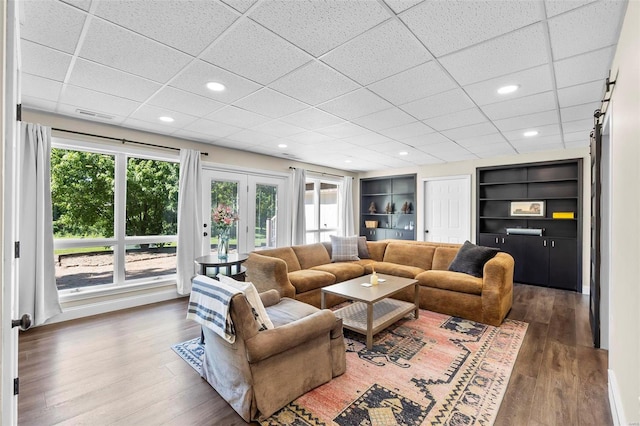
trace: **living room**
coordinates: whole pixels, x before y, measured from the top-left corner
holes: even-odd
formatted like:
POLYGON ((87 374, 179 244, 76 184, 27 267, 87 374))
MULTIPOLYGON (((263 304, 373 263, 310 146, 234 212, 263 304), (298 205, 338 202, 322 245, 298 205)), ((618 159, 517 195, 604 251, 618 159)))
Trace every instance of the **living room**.
MULTIPOLYGON (((209 154, 201 159, 209 168, 218 172, 241 172, 245 174, 266 174, 288 181, 291 175, 291 168, 306 169, 317 178, 343 176, 354 178, 352 195, 355 213, 360 210, 359 182, 363 179, 409 174, 416 174, 416 240, 426 239, 424 185, 429 179, 464 175, 471 176, 470 195, 471 202, 469 230, 470 240, 475 241, 477 223, 475 178, 477 168, 523 164, 571 159, 582 159, 583 165, 582 221, 581 284, 579 291, 589 293, 590 261, 590 233, 589 214, 591 201, 589 134, 593 121, 593 110, 602 107, 604 112, 605 133, 610 139, 608 158, 610 163, 608 185, 603 187, 603 196, 610 204, 607 219, 609 246, 602 248, 604 257, 608 259, 606 274, 607 291, 602 300, 607 304, 602 310, 608 314, 602 321, 607 336, 602 346, 608 350, 608 369, 609 402, 614 424, 629 424, 640 421, 638 411, 639 377, 637 373, 638 345, 637 326, 640 322, 635 307, 640 300, 635 280, 639 271, 636 260, 639 254, 638 239, 628 237, 638 235, 640 207, 636 199, 625 195, 640 180, 636 166, 638 158, 637 138, 638 88, 637 74, 638 26, 638 5, 633 1, 621 8, 617 2, 596 2, 592 4, 576 4, 558 15, 570 18, 572 9, 587 13, 588 7, 617 8, 626 12, 621 28, 606 29, 620 38, 593 49, 599 51, 608 50, 610 63, 594 65, 601 73, 592 81, 597 96, 581 103, 583 107, 563 111, 556 105, 554 109, 556 115, 554 123, 558 123, 562 114, 582 112, 578 118, 564 122, 567 126, 562 136, 550 134, 547 138, 530 143, 518 136, 512 143, 510 138, 518 127, 511 131, 506 127, 501 129, 503 143, 495 144, 487 135, 474 149, 461 151, 460 147, 471 147, 470 142, 458 144, 457 148, 438 151, 419 150, 419 140, 429 134, 401 133, 414 131, 418 124, 394 121, 397 133, 390 139, 384 121, 392 118, 373 115, 365 120, 356 115, 348 121, 341 117, 350 113, 341 111, 339 105, 335 105, 332 114, 321 108, 315 110, 332 117, 300 127, 306 139, 297 142, 288 137, 275 137, 265 140, 251 139, 265 134, 246 130, 245 139, 223 136, 207 138, 206 131, 185 130, 176 133, 177 127, 141 119, 141 115, 133 116, 125 123, 126 117, 84 119, 76 110, 112 115, 123 104, 111 103, 115 99, 96 94, 107 90, 109 78, 122 72, 111 74, 112 70, 127 66, 119 64, 103 74, 93 82, 71 81, 71 71, 58 69, 58 89, 64 87, 69 93, 55 92, 38 99, 34 96, 41 87, 42 79, 52 80, 51 75, 46 78, 39 74, 55 71, 39 69, 37 58, 59 63, 51 57, 42 56, 45 39, 33 40, 25 26, 22 36, 24 40, 21 86, 22 98, 22 121, 42 124, 59 130, 53 132, 53 138, 58 147, 82 145, 112 149, 123 146, 133 152, 151 152, 160 157, 177 159, 176 153, 162 148, 142 147, 130 142, 140 141, 164 147, 197 150, 209 154), (93 94, 72 107, 65 102, 55 102, 76 91, 88 91, 87 85, 104 84, 103 90, 92 89, 93 94), (302 150, 281 148, 272 142, 283 142, 285 138, 292 149, 298 145, 316 148, 304 154, 302 150), (361 134, 348 133, 361 126, 368 126, 367 137, 360 140, 361 134), (353 148, 347 157, 337 154, 344 143, 353 148), (605 93, 605 77, 616 83, 605 93), (373 155, 370 146, 385 145, 373 155), (75 135, 66 131, 80 132, 97 136, 75 135), (582 127, 574 131, 569 131, 579 122, 582 127), (611 99, 601 104, 600 96, 611 99), (481 151, 492 145, 495 151, 481 151), (400 149, 404 149, 405 155, 396 155, 400 149), (312 139, 320 136, 329 137, 328 139, 312 139), (110 142, 102 137, 115 138, 110 142), (344 163, 345 157, 352 163, 344 163), (407 141, 413 137, 413 144, 407 141), (163 134, 163 130, 172 135, 163 134)), ((175 283, 166 282, 121 293, 110 291, 82 297, 71 295, 62 303, 64 312, 57 322, 145 304, 176 299, 175 283)), ((413 121, 436 128, 448 115, 452 121, 459 110, 456 106, 448 113, 448 98, 431 99, 443 108, 433 116, 413 121)), ((410 25, 409 10, 420 2, 385 2, 384 7, 385 13, 392 14, 395 20, 410 25)), ((482 125, 466 120, 466 126, 453 127, 435 132, 440 138, 444 132, 449 137, 463 141, 470 138, 466 132, 482 133, 482 125)), ((95 67, 99 59, 83 54, 79 45, 69 53, 61 47, 53 49, 58 55, 63 52, 80 66, 95 67)), ((109 20, 94 15, 101 3, 70 5, 57 2, 59 7, 70 8, 83 17, 91 14, 93 20, 103 23, 109 20)), ((258 2, 241 12, 226 3, 216 2, 246 21, 255 12, 256 19, 264 2, 258 2)), ((247 109, 237 110, 238 117, 229 118, 227 122, 215 121, 216 126, 206 128, 214 133, 234 122, 256 118, 254 114, 246 114, 247 109)), ((374 86, 379 77, 361 76, 363 83, 355 79, 343 89, 347 92, 364 87, 374 86)), ((315 88, 305 95, 303 85, 300 94, 293 91, 297 86, 293 85, 288 88, 295 96, 323 99, 322 89, 315 88)), ((278 121, 278 128, 290 132, 294 122, 308 123, 302 115, 298 116, 293 112, 292 122, 278 121)), ((3 417, 7 411, 8 380, 3 380, 3 417)), ((396 74, 395 70, 384 70, 381 63, 379 71, 369 70, 373 75, 396 74)), ((495 111, 484 114, 496 114, 493 122, 484 117, 485 125, 492 125, 504 117, 495 111)), ((205 105, 214 99, 214 95, 202 94, 198 97, 205 105)), ((5 232, 5 250, 13 245, 12 236, 5 232)), ((14 109, 6 91, 5 104, 7 114, 14 109)), ((177 90, 169 84, 164 87, 169 91, 194 93, 184 88, 177 90)), ((3 299, 5 319, 10 317, 4 294, 3 299)), ((257 82, 261 78, 253 77, 252 84, 265 87, 270 85, 257 82)), ((552 27, 556 21, 544 18, 544 25, 552 27)), ((550 2, 532 2, 539 8, 543 3, 551 10, 550 2)), ((287 187, 282 194, 291 202, 292 198, 287 187)), ((151 109, 172 110, 152 103, 151 109)), ((505 108, 524 108, 518 104, 507 104, 505 108)), ((228 59, 227 69, 235 66, 233 58, 228 59)), ((335 69, 345 69, 338 62, 332 62, 335 69)), ((490 81, 494 78, 479 76, 480 81, 490 81)), ((424 59, 415 64, 434 62, 424 59)), ((3 328, 3 336, 10 332, 8 328, 3 328)), ((5 77, 9 74, 11 68, 5 68, 5 77)), ((153 324, 150 320, 139 319, 144 323, 153 324)), ((498 34, 485 37, 499 39, 498 34)), ((550 63, 545 65, 547 70, 554 66, 550 63)), ((30 14, 26 13, 22 19, 29 19, 30 14)), ((254 127, 267 126, 256 122, 254 127)), ((64 322, 49 327, 61 327, 64 322)), ((460 87, 474 86, 471 82, 460 87)), ((5 264, 2 271, 6 271, 10 268, 5 264)), ((3 354, 3 368, 7 365, 3 354)), ((282 245, 287 245, 285 234, 282 245)), ((586 87, 576 89, 588 92, 586 87)), ((199 88, 190 90, 202 93, 199 88)), ((259 70, 251 69, 257 76, 259 70)), ((521 96, 533 96, 535 92, 521 96)), ((132 94, 123 98, 139 96, 132 94)), ((236 27, 230 26, 229 33, 236 27)))

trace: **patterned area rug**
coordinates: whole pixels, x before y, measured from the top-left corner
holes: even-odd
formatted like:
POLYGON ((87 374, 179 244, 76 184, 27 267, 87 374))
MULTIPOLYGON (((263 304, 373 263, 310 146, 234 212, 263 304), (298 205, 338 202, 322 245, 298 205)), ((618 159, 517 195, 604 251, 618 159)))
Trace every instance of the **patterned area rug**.
MULTIPOLYGON (((495 419, 527 328, 527 323, 507 320, 498 328, 458 318, 421 310, 417 321, 407 317, 375 336, 372 350, 366 350, 365 336, 345 330, 345 340, 347 347, 347 369, 346 373, 298 398, 261 424, 266 425, 368 425, 492 425, 495 419)), ((199 372, 202 352, 198 339, 173 346, 174 350, 199 372)))

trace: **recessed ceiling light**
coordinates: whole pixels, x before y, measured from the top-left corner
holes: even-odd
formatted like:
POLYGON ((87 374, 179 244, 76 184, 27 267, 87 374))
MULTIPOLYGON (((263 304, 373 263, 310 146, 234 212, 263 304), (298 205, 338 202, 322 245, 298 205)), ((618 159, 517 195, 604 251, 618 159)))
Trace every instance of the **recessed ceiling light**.
POLYGON ((206 85, 206 86, 209 90, 218 92, 220 91, 224 91, 226 87, 222 84, 217 82, 208 82, 206 85))
POLYGON ((163 116, 159 117, 159 120, 165 122, 174 122, 174 119, 172 117, 166 116, 163 116))
POLYGON ((530 130, 532 131, 527 131, 523 133, 523 136, 528 137, 532 137, 538 135, 539 132, 535 130, 530 130))
POLYGON ((517 85, 508 85, 506 86, 501 87, 496 91, 500 94, 507 94, 512 93, 519 89, 519 86, 517 85))
POLYGON ((344 163, 350 163, 353 161, 349 159, 348 159, 344 161, 346 162, 344 163))
POLYGON ((408 152, 404 151, 403 151, 399 152, 400 157, 401 156, 405 156, 408 155, 408 152))
POLYGON ((283 143, 277 145, 279 146, 277 147, 282 148, 287 148, 287 145, 283 143))

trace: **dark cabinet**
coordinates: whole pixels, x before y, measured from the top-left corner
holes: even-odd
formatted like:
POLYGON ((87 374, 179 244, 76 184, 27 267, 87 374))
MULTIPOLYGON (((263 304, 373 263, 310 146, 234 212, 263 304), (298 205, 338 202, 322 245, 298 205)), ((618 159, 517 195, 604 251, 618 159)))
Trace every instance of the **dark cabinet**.
POLYGON ((481 168, 477 169, 477 240, 479 244, 498 248, 512 255, 515 261, 514 281, 530 284, 581 291, 582 217, 581 213, 582 195, 582 159, 481 168), (529 210, 525 208, 534 204, 542 209, 529 210), (534 231, 540 235, 526 235, 534 231))
POLYGON ((388 177, 362 179, 360 183, 360 235, 366 236, 367 240, 375 241, 386 239, 393 239, 416 240, 416 175, 401 175, 388 177))

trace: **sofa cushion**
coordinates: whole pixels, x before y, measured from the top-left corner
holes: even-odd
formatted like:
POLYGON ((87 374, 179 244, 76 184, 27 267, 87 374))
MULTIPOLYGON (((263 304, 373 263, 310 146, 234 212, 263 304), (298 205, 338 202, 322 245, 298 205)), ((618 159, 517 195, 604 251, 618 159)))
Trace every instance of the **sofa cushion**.
POLYGON ((285 261, 287 265, 288 272, 297 271, 301 269, 301 266, 296 255, 292 247, 283 247, 281 248, 269 249, 256 252, 262 255, 279 258, 285 261))
POLYGON ((482 277, 484 264, 498 253, 499 249, 487 247, 478 246, 466 240, 449 267, 449 271, 466 273, 476 277, 482 277))
POLYGON ((358 237, 356 236, 342 237, 331 235, 332 250, 331 259, 332 262, 339 262, 359 260, 358 253, 358 237))
POLYGON ((413 278, 420 273, 424 272, 424 269, 412 266, 386 262, 377 262, 365 265, 365 272, 368 274, 372 273, 372 268, 375 268, 376 273, 388 274, 400 277, 413 278))
POLYGON ((482 291, 483 282, 482 278, 478 278, 465 273, 437 270, 429 270, 419 274, 415 277, 422 286, 449 290, 462 293, 481 295, 482 291))
POLYGON ((308 269, 314 266, 330 263, 331 261, 328 253, 323 244, 319 243, 305 245, 293 246, 292 249, 297 257, 299 263, 302 269, 308 269))
POLYGON ((432 266, 432 270, 448 270, 449 266, 458 253, 460 247, 437 247, 434 254, 432 266))
POLYGON ((417 245, 398 243, 393 242, 388 244, 384 253, 383 261, 396 264, 416 267, 424 270, 428 270, 432 268, 432 263, 435 247, 431 246, 417 245))
POLYGON ((350 262, 340 262, 338 263, 332 263, 324 265, 319 265, 310 269, 314 270, 318 270, 328 272, 332 274, 336 277, 336 282, 341 282, 364 275, 364 267, 358 263, 350 262))
POLYGON ((318 311, 319 309, 311 305, 288 298, 283 298, 276 304, 266 308, 267 313, 271 319, 275 327, 279 327, 290 323, 310 315, 318 311))
POLYGON ((384 256, 386 248, 388 243, 383 241, 367 241, 367 245, 370 258, 376 261, 383 261, 384 256))
POLYGON ((289 273, 288 277, 291 283, 296 289, 296 293, 302 293, 316 289, 336 283, 336 277, 332 274, 325 271, 307 269, 289 273))

